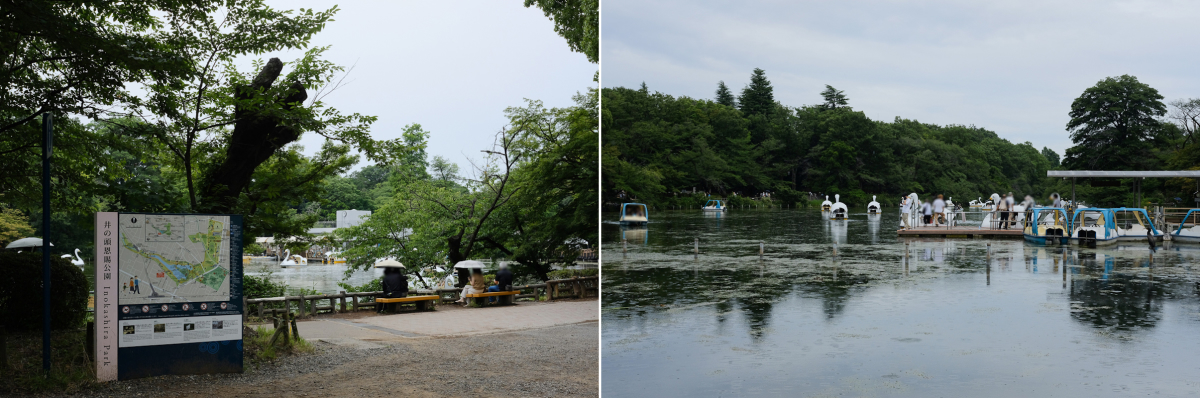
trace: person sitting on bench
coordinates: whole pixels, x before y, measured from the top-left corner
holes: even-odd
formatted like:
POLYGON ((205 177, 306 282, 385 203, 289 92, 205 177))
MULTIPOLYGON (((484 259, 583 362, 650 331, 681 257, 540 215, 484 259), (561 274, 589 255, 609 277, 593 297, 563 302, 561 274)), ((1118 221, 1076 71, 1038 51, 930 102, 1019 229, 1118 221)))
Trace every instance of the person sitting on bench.
POLYGON ((512 290, 512 283, 513 277, 512 273, 508 268, 507 264, 501 263, 495 277, 499 291, 503 291, 507 292, 512 290))
POLYGON ((486 282, 484 281, 484 277, 480 268, 470 268, 470 275, 469 284, 466 285, 463 290, 459 302, 463 302, 465 307, 469 305, 469 301, 466 296, 470 294, 486 293, 486 282))
POLYGON ((397 268, 384 268, 384 275, 382 279, 382 288, 385 298, 402 298, 407 297, 408 291, 408 281, 403 269, 397 268))

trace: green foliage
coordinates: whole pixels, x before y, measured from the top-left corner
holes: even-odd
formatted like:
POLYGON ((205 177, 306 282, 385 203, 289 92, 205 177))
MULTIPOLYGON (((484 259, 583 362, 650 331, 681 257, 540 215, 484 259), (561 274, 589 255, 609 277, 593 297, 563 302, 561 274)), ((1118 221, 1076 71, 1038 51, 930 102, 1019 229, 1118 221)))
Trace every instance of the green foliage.
POLYGON ((382 291, 382 277, 379 277, 358 286, 351 285, 340 281, 337 285, 347 292, 371 292, 382 291))
POLYGON ((30 220, 24 213, 19 210, 11 208, 0 202, 0 248, 15 240, 31 236, 34 232, 34 228, 31 225, 30 220))
POLYGON ((555 270, 548 273, 550 280, 565 279, 569 279, 577 277, 582 277, 595 276, 599 275, 599 268, 586 268, 584 269, 567 269, 555 270))
POLYGON ((555 23, 555 31, 561 36, 566 39, 572 51, 583 53, 591 63, 599 63, 599 46, 600 42, 599 31, 599 0, 525 0, 524 4, 527 8, 534 5, 543 10, 546 16, 551 18, 555 23))
POLYGON ((1041 153, 1046 158, 1049 163, 1051 168, 1056 168, 1060 166, 1060 156, 1056 152, 1051 149, 1047 147, 1043 147, 1041 153))
MULTIPOLYGON (((41 252, 29 252, 19 253, 9 250, 2 250, 0 254, 0 268, 5 271, 0 273, 0 320, 8 329, 17 331, 40 330, 43 322, 42 257, 41 252)), ((51 256, 51 326, 53 330, 72 329, 82 327, 86 313, 89 285, 81 270, 65 259, 51 256)))
POLYGON ((776 206, 805 205, 809 194, 841 194, 843 203, 865 205, 873 194, 885 198, 910 193, 948 195, 965 201, 997 192, 1042 195, 1050 183, 1044 175, 1051 163, 1029 143, 1014 144, 1000 138, 993 132, 973 126, 937 126, 899 118, 891 122, 875 121, 839 102, 846 95, 835 89, 830 95, 837 107, 820 105, 791 108, 775 103, 768 109, 766 99, 771 98, 769 83, 761 70, 756 70, 750 85, 744 90, 739 110, 719 103, 624 88, 603 89, 602 114, 604 130, 602 190, 608 203, 638 201, 656 206, 699 206, 703 201, 688 194, 694 189, 717 197, 752 196, 770 190, 776 206), (750 97, 759 105, 745 102, 750 97))
POLYGON ((1152 154, 1153 146, 1151 142, 1161 130, 1162 125, 1158 118, 1166 114, 1166 108, 1158 91, 1127 74, 1116 78, 1110 77, 1085 90, 1083 94, 1073 101, 1067 126, 1075 146, 1067 150, 1063 164, 1069 170, 1145 170, 1152 169, 1157 158, 1152 154))
POLYGON ((722 105, 733 108, 737 108, 736 99, 732 93, 728 88, 723 81, 719 81, 716 93, 715 102, 722 105))
POLYGON ((848 100, 843 91, 836 89, 829 85, 825 85, 826 89, 821 92, 824 102, 821 107, 825 109, 834 109, 848 106, 848 100))
POLYGON ((750 82, 743 90, 738 102, 742 113, 748 116, 761 115, 772 112, 775 108, 775 103, 773 95, 773 88, 765 75, 765 71, 759 68, 755 68, 752 74, 750 82))
POLYGON ((265 298, 285 296, 288 286, 281 282, 275 282, 270 279, 270 274, 263 276, 243 275, 243 294, 247 299, 256 298, 265 298))

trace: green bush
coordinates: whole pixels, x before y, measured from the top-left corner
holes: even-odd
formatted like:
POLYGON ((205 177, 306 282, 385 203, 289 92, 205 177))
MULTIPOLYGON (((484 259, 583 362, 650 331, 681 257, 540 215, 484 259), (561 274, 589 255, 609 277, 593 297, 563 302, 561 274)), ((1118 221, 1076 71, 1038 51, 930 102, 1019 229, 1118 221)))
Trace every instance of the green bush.
POLYGON ((258 298, 280 297, 286 295, 287 286, 280 282, 275 282, 270 280, 270 274, 260 277, 249 275, 243 275, 243 294, 247 299, 258 298))
MULTIPOLYGON (((43 322, 42 257, 41 253, 20 253, 4 250, 0 252, 0 296, 0 321, 10 330, 23 331, 40 330, 43 322)), ((51 257, 51 328, 57 330, 79 328, 84 322, 90 289, 87 280, 80 269, 70 263, 67 259, 51 257)))
POLYGON ((356 286, 341 282, 337 283, 345 292, 371 292, 382 291, 382 277, 378 277, 362 285, 356 286))
POLYGON ((596 276, 599 272, 599 268, 587 268, 583 269, 565 269, 552 271, 547 273, 550 280, 565 279, 573 278, 578 276, 579 277, 596 276))

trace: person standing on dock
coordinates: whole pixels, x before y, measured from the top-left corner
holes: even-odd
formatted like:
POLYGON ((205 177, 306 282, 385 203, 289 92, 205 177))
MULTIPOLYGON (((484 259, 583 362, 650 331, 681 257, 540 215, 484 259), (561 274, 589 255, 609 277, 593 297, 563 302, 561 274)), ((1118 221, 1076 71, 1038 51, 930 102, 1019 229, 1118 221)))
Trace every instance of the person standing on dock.
POLYGON ((1000 214, 1000 224, 998 229, 1008 229, 1009 225, 1009 221, 1008 223, 1011 208, 1008 201, 1004 198, 1001 198, 997 204, 997 210, 1000 214))
POLYGON ((945 202, 943 199, 943 195, 939 194, 933 202, 932 209, 934 216, 934 220, 935 226, 939 226, 946 221, 945 212, 945 202))
POLYGON ((932 217, 933 211, 928 199, 926 199, 923 203, 921 207, 921 211, 923 216, 923 221, 926 226, 932 222, 932 217))
POLYGON ((909 219, 911 215, 910 203, 907 196, 902 196, 901 205, 900 203, 902 221, 904 225, 904 229, 908 229, 911 228, 910 221, 909 219))
POLYGON ((1016 225, 1016 221, 1017 217, 1015 211, 1015 199, 1013 193, 1009 192, 1005 199, 1010 214, 1009 219, 1009 227, 1016 225))

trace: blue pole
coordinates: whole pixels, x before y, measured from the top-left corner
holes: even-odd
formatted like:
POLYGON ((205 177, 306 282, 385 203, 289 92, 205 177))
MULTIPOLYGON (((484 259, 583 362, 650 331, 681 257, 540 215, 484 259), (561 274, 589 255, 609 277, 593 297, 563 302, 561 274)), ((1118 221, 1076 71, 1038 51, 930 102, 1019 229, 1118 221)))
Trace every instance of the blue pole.
POLYGON ((46 112, 43 116, 43 156, 42 169, 43 201, 42 205, 43 231, 42 235, 43 243, 42 247, 43 261, 43 370, 48 375, 50 370, 51 360, 51 311, 50 303, 51 297, 50 236, 50 161, 52 154, 52 115, 46 112))

